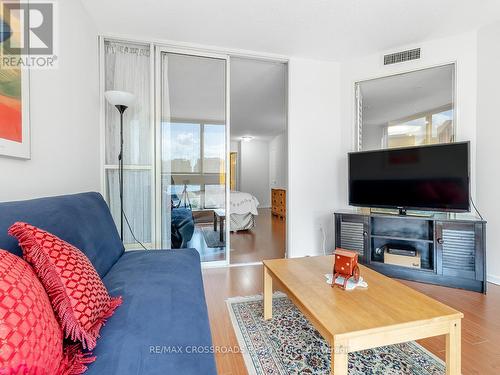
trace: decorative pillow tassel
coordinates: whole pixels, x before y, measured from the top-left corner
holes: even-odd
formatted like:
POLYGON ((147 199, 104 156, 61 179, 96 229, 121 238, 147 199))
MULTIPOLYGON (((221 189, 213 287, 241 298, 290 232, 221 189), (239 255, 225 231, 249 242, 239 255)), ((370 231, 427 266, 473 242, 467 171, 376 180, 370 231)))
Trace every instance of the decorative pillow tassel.
POLYGON ((90 337, 95 337, 96 339, 100 337, 99 333, 101 328, 105 325, 107 319, 111 317, 114 313, 117 308, 121 305, 123 301, 121 296, 117 297, 115 297, 111 298, 109 309, 105 312, 101 319, 99 319, 89 331, 90 337))
POLYGON ((79 375, 84 373, 87 369, 87 365, 95 361, 96 357, 89 352, 87 353, 83 353, 81 344, 72 344, 64 347, 64 361, 61 365, 58 375, 79 375))

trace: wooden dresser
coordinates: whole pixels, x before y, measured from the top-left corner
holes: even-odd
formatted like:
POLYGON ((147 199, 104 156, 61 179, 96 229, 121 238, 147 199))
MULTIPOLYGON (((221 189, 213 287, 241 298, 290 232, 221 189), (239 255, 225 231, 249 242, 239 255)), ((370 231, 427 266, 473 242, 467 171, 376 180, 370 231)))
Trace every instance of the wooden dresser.
POLYGON ((284 189, 271 189, 272 214, 279 217, 283 219, 286 219, 286 190, 284 189))

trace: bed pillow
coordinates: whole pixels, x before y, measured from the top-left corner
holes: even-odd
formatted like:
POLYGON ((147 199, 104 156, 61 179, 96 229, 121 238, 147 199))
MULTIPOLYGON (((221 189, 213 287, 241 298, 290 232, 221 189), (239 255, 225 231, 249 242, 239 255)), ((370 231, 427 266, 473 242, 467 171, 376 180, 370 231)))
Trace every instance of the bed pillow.
POLYGON ((84 348, 91 350, 95 347, 99 332, 106 319, 111 316, 122 301, 120 297, 112 299, 95 269, 87 257, 77 248, 54 235, 26 223, 18 222, 9 228, 9 234, 17 238, 23 251, 24 258, 31 263, 47 292, 55 312, 59 319, 66 338, 81 342, 84 348))
POLYGON ((0 250, 0 374, 82 374, 86 369, 84 364, 92 362, 95 358, 83 357, 78 344, 63 349, 63 335, 62 330, 57 320, 46 292, 44 288, 28 263, 19 257, 4 250, 0 250))

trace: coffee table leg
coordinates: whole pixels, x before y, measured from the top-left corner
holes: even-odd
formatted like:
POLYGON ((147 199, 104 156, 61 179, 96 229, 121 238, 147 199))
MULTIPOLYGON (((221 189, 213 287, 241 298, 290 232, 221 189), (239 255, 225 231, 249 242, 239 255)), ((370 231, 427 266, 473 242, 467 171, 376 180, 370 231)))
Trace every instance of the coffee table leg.
POLYGON ((214 231, 217 231, 217 217, 214 211, 214 220, 213 218, 214 222, 214 231))
POLYGON ((263 293, 264 305, 264 320, 267 320, 272 318, 272 304, 273 286, 272 277, 268 270, 266 266, 264 266, 264 289, 263 293))
POLYGON ((348 375, 348 357, 347 346, 343 343, 333 341, 331 346, 332 350, 331 359, 331 375, 348 375))
POLYGON ((446 375, 461 375, 461 320, 457 320, 450 323, 450 332, 446 336, 446 375))

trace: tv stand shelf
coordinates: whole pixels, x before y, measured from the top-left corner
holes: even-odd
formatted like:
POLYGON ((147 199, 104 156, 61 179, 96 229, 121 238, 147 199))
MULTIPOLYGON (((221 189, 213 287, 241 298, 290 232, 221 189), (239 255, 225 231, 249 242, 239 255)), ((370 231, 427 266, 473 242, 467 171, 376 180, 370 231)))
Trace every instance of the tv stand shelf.
POLYGON ((386 275, 393 277, 471 290, 486 293, 486 263, 485 238, 486 222, 470 214, 438 213, 422 216, 383 214, 360 209, 335 211, 335 246, 357 251, 361 263, 386 275), (416 253, 415 257, 402 256, 396 251, 403 251, 416 253))
POLYGON ((413 241, 424 242, 429 243, 433 243, 433 240, 428 239, 410 238, 393 236, 377 235, 373 235, 372 233, 371 237, 374 238, 381 238, 389 240, 394 240, 413 241))

